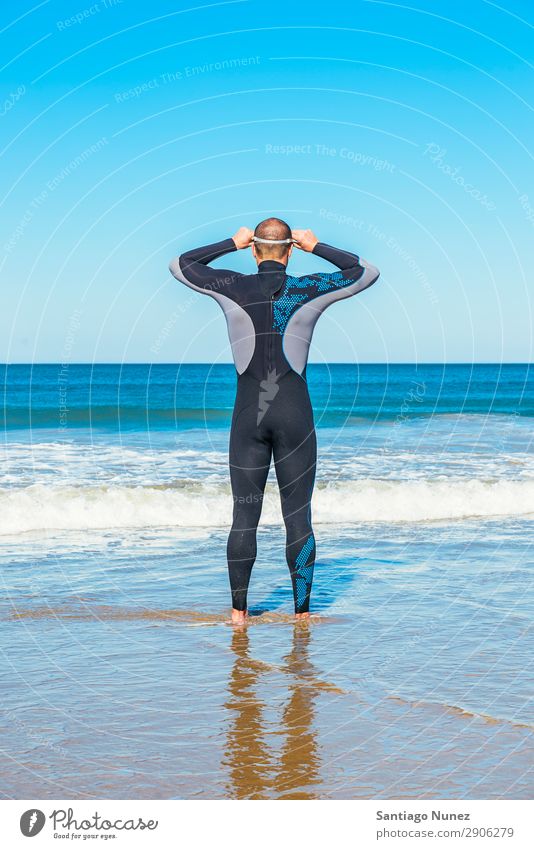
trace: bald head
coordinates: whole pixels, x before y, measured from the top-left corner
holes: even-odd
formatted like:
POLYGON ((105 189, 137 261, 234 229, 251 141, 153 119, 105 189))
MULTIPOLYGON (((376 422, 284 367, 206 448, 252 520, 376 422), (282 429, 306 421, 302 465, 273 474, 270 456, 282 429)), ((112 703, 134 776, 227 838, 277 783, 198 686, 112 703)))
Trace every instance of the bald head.
MULTIPOLYGON (((260 239, 265 239, 269 241, 282 241, 287 239, 291 239, 291 230, 288 224, 279 218, 271 217, 259 223, 256 227, 254 232, 254 236, 260 239)), ((258 263, 264 260, 269 259, 287 264, 292 245, 290 244, 273 244, 271 245, 260 242, 255 242, 253 246, 253 251, 258 263)))

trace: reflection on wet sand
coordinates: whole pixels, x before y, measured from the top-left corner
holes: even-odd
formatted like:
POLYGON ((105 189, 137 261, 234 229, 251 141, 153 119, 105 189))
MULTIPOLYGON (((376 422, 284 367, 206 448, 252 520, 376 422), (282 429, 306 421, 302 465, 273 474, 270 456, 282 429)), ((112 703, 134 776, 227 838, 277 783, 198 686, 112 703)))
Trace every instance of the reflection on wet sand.
POLYGON ((224 762, 229 772, 228 794, 231 798, 244 799, 280 798, 293 799, 311 799, 317 796, 310 787, 320 783, 320 760, 315 732, 313 728, 314 712, 314 701, 321 689, 308 655, 310 628, 307 623, 294 623, 291 651, 285 656, 283 666, 275 667, 255 660, 249 655, 250 640, 247 628, 235 631, 232 638, 232 648, 235 658, 228 682, 229 697, 225 705, 232 717, 228 731, 224 762), (284 672, 290 676, 288 691, 289 696, 282 713, 281 735, 284 739, 281 752, 277 753, 269 743, 266 723, 264 717, 267 707, 258 694, 262 676, 274 670, 284 672))
POLYGON ((304 799, 315 798, 315 793, 302 788, 319 783, 320 762, 316 735, 312 727, 314 716, 314 697, 318 694, 314 679, 315 670, 309 659, 308 652, 310 637, 310 629, 304 625, 294 627, 292 650, 285 658, 287 670, 294 676, 289 688, 290 697, 284 709, 282 722, 285 733, 285 740, 280 761, 280 766, 275 779, 275 789, 279 798, 304 799))

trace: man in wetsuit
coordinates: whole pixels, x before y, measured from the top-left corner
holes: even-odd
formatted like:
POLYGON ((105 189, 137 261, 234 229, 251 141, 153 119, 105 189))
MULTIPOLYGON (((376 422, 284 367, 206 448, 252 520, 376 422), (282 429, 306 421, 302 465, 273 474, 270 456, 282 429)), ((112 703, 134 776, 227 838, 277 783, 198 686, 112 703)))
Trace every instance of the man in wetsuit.
POLYGON ((234 504, 232 525, 227 546, 229 577, 232 596, 232 622, 243 623, 247 615, 247 591, 256 553, 256 533, 262 507, 263 495, 273 455, 286 531, 286 557, 292 581, 296 618, 308 618, 315 557, 315 541, 311 521, 311 502, 316 466, 316 441, 312 409, 306 381, 306 363, 313 330, 320 315, 330 304, 361 292, 378 280, 380 271, 357 256, 320 242, 310 230, 292 230, 282 219, 270 218, 258 224, 254 232, 242 226, 233 238, 189 251, 171 261, 170 270, 176 278, 191 288, 215 298, 225 313, 235 366, 238 374, 237 391, 231 429, 229 459, 234 504), (293 246, 330 261, 339 271, 294 277, 287 274, 286 268, 293 246), (257 273, 249 275, 209 267, 210 262, 228 253, 250 247, 258 265, 257 273))

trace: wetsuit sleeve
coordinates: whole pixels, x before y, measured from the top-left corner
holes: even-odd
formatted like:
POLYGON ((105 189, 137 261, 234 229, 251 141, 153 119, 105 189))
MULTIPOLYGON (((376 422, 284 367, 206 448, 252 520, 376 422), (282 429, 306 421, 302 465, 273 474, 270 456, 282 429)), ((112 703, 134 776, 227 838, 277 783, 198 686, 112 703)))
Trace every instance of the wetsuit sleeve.
POLYGON ((337 266, 341 270, 332 274, 313 275, 329 289, 330 299, 326 298, 321 305, 323 309, 331 302, 354 295, 371 286, 378 278, 380 273, 377 268, 355 254, 335 248, 324 243, 318 242, 313 251, 314 254, 337 266))
POLYGON ((283 326, 283 346, 284 354, 292 369, 301 375, 307 363, 308 351, 316 322, 326 308, 337 301, 359 293, 373 284, 379 277, 378 269, 354 254, 334 248, 323 243, 317 243, 313 251, 314 254, 338 266, 339 271, 331 273, 320 273, 297 278, 288 278, 289 284, 286 299, 278 302, 283 326), (289 310, 289 318, 284 317, 283 309, 289 310))
POLYGON ((221 269, 210 268, 208 263, 223 255, 238 250, 232 238, 220 242, 192 250, 178 256, 170 262, 169 269, 175 278, 194 290, 211 296, 221 307, 225 315, 234 361, 239 375, 246 369, 254 353, 255 341, 255 332, 252 320, 240 303, 243 291, 243 284, 247 277, 237 272, 221 269))
POLYGON ((232 238, 228 238, 222 241, 188 251, 174 258, 169 265, 169 269, 175 278, 191 288, 204 293, 213 295, 217 291, 228 292, 225 287, 241 276, 238 272, 221 269, 210 268, 209 263, 221 256, 238 250, 232 238))

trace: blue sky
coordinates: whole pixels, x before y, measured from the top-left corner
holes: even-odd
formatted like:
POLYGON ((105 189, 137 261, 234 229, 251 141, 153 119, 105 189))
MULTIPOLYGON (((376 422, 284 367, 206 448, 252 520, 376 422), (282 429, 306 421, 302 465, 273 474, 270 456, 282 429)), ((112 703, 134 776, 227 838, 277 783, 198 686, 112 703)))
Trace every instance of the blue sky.
MULTIPOLYGON (((440 2, 348 2, 312 5, 250 0, 214 3, 121 0, 25 2, 6 0, 0 9, 2 72, 1 135, 1 360, 13 362, 128 362, 231 361, 224 319, 216 304, 176 283, 167 270, 170 258, 182 250, 231 235, 241 223, 249 226, 274 213, 296 227, 312 226, 321 240, 358 252, 381 269, 381 279, 369 292, 327 310, 317 328, 311 354, 312 361, 411 362, 531 360, 534 209, 532 118, 534 11, 530 2, 444 4, 440 2)), ((291 267, 296 274, 326 268, 321 261, 295 252, 291 267)), ((233 268, 252 270, 252 257, 244 252, 230 257, 233 268)))

